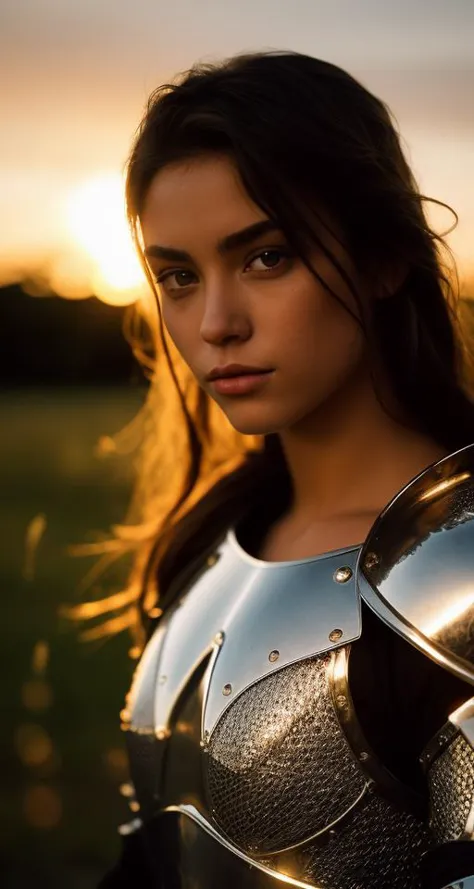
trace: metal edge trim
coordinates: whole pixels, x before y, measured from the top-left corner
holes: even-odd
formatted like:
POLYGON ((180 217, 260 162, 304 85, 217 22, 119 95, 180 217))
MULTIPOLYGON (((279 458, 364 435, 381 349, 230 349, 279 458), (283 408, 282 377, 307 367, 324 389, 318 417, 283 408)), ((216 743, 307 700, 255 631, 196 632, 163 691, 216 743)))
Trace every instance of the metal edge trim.
POLYGON ((458 727, 453 723, 448 720, 432 737, 423 750, 419 758, 420 763, 424 772, 427 773, 432 765, 446 750, 450 745, 460 734, 458 727))
POLYGON ((458 727, 468 744, 474 749, 474 697, 467 700, 448 716, 449 722, 458 727))
POLYGON ((383 622, 404 639, 430 658, 430 659, 456 676, 474 686, 474 665, 469 670, 467 662, 460 659, 453 655, 444 648, 433 643, 389 605, 371 585, 361 570, 359 557, 356 573, 357 584, 361 598, 365 603, 383 622))
POLYGON ((237 538, 235 528, 232 527, 228 530, 226 539, 240 558, 255 567, 267 569, 275 569, 285 567, 297 567, 334 557, 334 558, 361 550, 363 544, 355 544, 348 547, 332 550, 312 556, 295 560, 273 561, 267 561, 259 559, 246 552, 240 544, 237 538))
POLYGON ((378 529, 382 523, 387 513, 392 510, 393 506, 401 500, 408 490, 420 482, 423 478, 427 478, 432 475, 434 483, 442 474, 442 467, 457 458, 462 460, 460 468, 469 465, 469 459, 474 452, 474 443, 470 443, 430 464, 414 476, 397 493, 386 505, 376 519, 361 547, 361 559, 364 560, 377 534, 378 529), (467 464, 463 458, 467 458, 467 464))
MULTIPOLYGON (((322 650, 311 651, 295 658, 285 663, 275 666, 260 676, 255 677, 249 683, 236 693, 235 697, 231 697, 213 725, 208 728, 209 736, 210 741, 219 723, 228 711, 239 699, 242 695, 258 683, 277 673, 303 661, 322 656, 329 655, 341 648, 346 647, 351 643, 358 640, 361 636, 362 631, 361 624, 361 620, 360 597, 358 595, 358 631, 357 635, 346 636, 334 643, 330 643, 327 647, 322 650)), ((202 732, 204 730, 206 713, 203 706, 202 732)), ((212 678, 212 670, 209 675, 209 682, 212 678)), ((214 667, 217 656, 212 661, 214 667)), ((204 741, 204 736, 202 733, 202 738, 204 741)))
POLYGON ((409 787, 403 784, 382 762, 370 746, 359 722, 354 705, 350 689, 348 676, 349 670, 350 645, 332 654, 329 670, 329 684, 333 705, 339 724, 353 756, 363 772, 369 780, 370 789, 377 792, 389 802, 419 818, 423 816, 424 809, 423 798, 409 787))
POLYGON ((256 868, 271 877, 285 884, 303 889, 323 889, 323 887, 314 885, 297 880, 293 878, 277 872, 269 868, 256 860, 251 858, 219 834, 194 806, 187 804, 180 804, 182 805, 169 806, 162 810, 164 812, 176 812, 184 815, 193 820, 212 837, 230 852, 238 857, 250 866, 256 868))
POLYGON ((474 889, 474 874, 470 874, 460 878, 455 881, 450 883, 443 887, 443 889, 474 889))
POLYGON ((473 840, 474 830, 474 801, 473 799, 471 806, 461 839, 471 841, 473 840))
POLYGON ((194 675, 208 658, 212 656, 216 647, 215 641, 211 640, 207 647, 203 649, 199 656, 184 676, 179 684, 175 693, 172 705, 169 709, 167 721, 159 724, 156 719, 156 699, 155 702, 155 723, 154 732, 158 739, 165 739, 170 736, 171 732, 170 726, 173 721, 173 715, 175 711, 177 703, 194 675))
POLYGON ((296 849, 302 849, 308 845, 332 830, 338 825, 356 808, 366 795, 370 788, 370 783, 366 782, 357 797, 344 812, 333 821, 318 831, 307 837, 303 840, 288 846, 272 852, 266 852, 264 857, 269 858, 276 856, 283 855, 296 849))

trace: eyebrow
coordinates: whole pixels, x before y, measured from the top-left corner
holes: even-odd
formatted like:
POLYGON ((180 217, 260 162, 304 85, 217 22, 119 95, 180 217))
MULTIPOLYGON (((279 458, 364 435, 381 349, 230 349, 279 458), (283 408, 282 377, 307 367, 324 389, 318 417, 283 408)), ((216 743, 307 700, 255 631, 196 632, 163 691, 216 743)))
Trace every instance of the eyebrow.
MULTIPOLYGON (((282 231, 276 222, 270 219, 265 219, 236 232, 229 234, 217 242, 217 252, 223 257, 239 248, 250 244, 260 237, 269 233, 282 231)), ((192 256, 188 252, 165 246, 155 245, 151 245, 144 250, 146 257, 163 259, 171 261, 186 262, 193 262, 192 256)))

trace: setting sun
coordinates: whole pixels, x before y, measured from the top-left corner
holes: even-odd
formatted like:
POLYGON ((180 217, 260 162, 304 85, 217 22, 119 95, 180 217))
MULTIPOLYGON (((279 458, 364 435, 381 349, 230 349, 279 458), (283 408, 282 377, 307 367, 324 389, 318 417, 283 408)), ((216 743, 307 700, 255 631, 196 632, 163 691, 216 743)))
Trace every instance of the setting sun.
POLYGON ((80 253, 86 261, 84 269, 91 290, 103 301, 117 305, 124 305, 134 302, 139 296, 144 284, 144 276, 134 249, 125 216, 123 180, 119 174, 105 173, 85 181, 68 196, 66 207, 67 227, 74 244, 76 254, 75 263, 80 263, 80 253))

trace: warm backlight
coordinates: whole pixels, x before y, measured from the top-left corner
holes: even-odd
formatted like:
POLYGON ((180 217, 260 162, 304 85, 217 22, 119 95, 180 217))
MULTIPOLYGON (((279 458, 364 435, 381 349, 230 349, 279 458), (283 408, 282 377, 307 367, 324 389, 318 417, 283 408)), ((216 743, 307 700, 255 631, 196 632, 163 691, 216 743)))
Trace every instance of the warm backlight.
MULTIPOLYGON (((91 291, 104 301, 115 305, 124 305, 134 302, 139 296, 144 284, 144 276, 134 249, 126 219, 123 199, 124 187, 120 174, 111 173, 99 175, 86 181, 70 194, 67 203, 67 226, 75 247, 83 256, 91 291)), ((75 263, 79 262, 76 255, 75 263)))

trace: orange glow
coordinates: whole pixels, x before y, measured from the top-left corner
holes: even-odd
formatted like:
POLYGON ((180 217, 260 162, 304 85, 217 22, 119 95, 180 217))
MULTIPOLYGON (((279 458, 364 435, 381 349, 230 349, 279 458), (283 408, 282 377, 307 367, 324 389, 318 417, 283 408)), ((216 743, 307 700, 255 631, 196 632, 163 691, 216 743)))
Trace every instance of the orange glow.
POLYGON ((23 705, 28 709, 34 712, 41 712, 47 710, 51 705, 53 701, 53 693, 50 685, 41 679, 32 679, 23 684, 21 690, 21 696, 23 705))
POLYGON ((53 755, 53 746, 50 738, 46 731, 40 726, 35 724, 23 724, 17 729, 15 737, 15 744, 19 757, 25 766, 32 767, 41 766, 49 761, 53 755))
POLYGON ((23 568, 23 577, 27 580, 33 580, 35 572, 35 565, 37 549, 46 530, 47 524, 46 516, 43 514, 37 514, 29 523, 26 531, 25 540, 25 560, 23 568))
POLYGON ((137 300, 145 286, 145 279, 133 246, 126 219, 124 203, 124 185, 120 174, 104 173, 87 180, 69 194, 66 204, 66 225, 74 247, 73 256, 62 257, 52 272, 52 279, 56 289, 65 296, 72 298, 82 295, 86 287, 103 301, 115 305, 128 305, 137 300))
POLYGON ((44 674, 48 665, 50 649, 49 648, 49 644, 43 640, 39 640, 34 647, 32 655, 32 670, 35 675, 40 676, 44 674))
POLYGON ((37 785, 30 788, 26 791, 23 803, 23 810, 25 819, 31 826, 41 829, 50 829, 56 827, 60 821, 62 816, 62 806, 61 799, 57 791, 45 785, 37 785))
POLYGON ((113 780, 119 780, 123 781, 128 775, 128 759, 125 751, 121 748, 111 748, 104 754, 103 758, 106 770, 109 776, 113 780))

